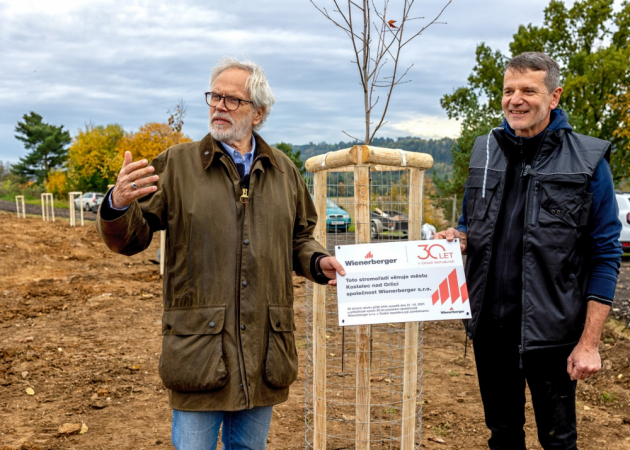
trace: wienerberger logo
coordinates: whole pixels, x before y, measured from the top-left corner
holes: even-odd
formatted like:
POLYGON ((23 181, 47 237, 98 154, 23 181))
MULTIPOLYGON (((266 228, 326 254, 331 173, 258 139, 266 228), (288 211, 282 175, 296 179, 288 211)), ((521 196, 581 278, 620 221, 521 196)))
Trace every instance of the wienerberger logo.
POLYGON ((454 254, 453 252, 446 252, 446 249, 442 245, 438 244, 431 245, 417 245, 421 250, 420 255, 416 256, 421 260, 425 260, 429 258, 434 259, 452 259, 454 254))
POLYGON ((374 259, 374 254, 370 251, 365 255, 364 260, 350 260, 345 261, 345 264, 350 266, 365 265, 376 265, 381 264, 388 265, 396 262, 398 259, 374 259))

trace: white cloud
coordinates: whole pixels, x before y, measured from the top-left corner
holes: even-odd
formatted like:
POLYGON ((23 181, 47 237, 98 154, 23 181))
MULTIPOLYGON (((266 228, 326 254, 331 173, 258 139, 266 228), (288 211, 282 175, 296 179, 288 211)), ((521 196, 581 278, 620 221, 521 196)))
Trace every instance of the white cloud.
MULTIPOLYGON (((278 100, 262 135, 270 142, 286 141, 296 143, 348 140, 341 130, 362 136, 363 103, 349 38, 317 12, 308 0, 273 0, 214 2, 203 0, 59 0, 0 0, 0 99, 0 160, 15 161, 26 153, 12 131, 25 112, 36 111, 49 123, 62 124, 73 133, 87 123, 104 124, 119 123, 129 132, 150 121, 166 121, 166 111, 182 98, 189 106, 183 131, 198 140, 207 132, 207 109, 203 97, 211 67, 223 55, 247 55, 264 67, 278 100)), ((547 0, 490 0, 483 2, 455 0, 441 18, 449 24, 433 26, 405 49, 404 63, 416 63, 409 73, 410 83, 398 87, 393 96, 386 125, 378 136, 420 135, 425 137, 456 136, 459 124, 445 119, 438 102, 441 96, 464 84, 474 64, 474 49, 481 41, 504 51, 520 23, 540 23, 547 0)), ((418 4, 418 16, 432 17, 445 0, 427 0, 418 4)), ((331 0, 317 0, 321 5, 331 0)))
POLYGON ((417 114, 402 121, 393 123, 388 126, 397 136, 417 136, 429 139, 445 137, 457 138, 460 133, 460 123, 456 120, 451 120, 446 117, 434 115, 429 115, 417 114))

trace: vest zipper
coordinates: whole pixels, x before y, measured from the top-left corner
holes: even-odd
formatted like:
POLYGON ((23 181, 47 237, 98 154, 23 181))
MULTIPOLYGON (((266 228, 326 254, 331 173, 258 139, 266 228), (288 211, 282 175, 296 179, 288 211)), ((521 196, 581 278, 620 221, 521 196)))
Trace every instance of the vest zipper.
POLYGON ((540 183, 539 181, 535 181, 534 188, 534 197, 533 204, 532 219, 530 222, 531 225, 535 225, 537 223, 539 210, 539 189, 540 183))

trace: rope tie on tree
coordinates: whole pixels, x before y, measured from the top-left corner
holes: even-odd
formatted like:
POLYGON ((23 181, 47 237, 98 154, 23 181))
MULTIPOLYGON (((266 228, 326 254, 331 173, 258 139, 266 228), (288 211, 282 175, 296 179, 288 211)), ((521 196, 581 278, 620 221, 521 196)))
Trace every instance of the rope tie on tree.
POLYGON ((402 167, 406 167, 407 164, 406 159, 405 151, 401 149, 395 149, 400 153, 401 157, 401 165, 402 167))
POLYGON ((326 158, 330 152, 328 152, 324 154, 322 159, 321 166, 324 170, 326 167, 326 158))

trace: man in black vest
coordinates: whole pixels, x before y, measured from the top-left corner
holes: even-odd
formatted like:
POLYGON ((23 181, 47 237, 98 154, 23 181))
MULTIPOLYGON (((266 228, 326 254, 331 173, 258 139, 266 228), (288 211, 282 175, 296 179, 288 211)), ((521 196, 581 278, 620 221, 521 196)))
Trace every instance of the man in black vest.
POLYGON ((573 132, 565 112, 557 108, 562 92, 558 63, 543 53, 526 52, 513 58, 505 69, 502 106, 506 119, 500 127, 477 139, 472 150, 462 214, 457 229, 451 228, 436 235, 434 239, 460 239, 462 252, 467 254, 466 269, 472 315, 466 322, 467 335, 472 338, 487 426, 491 431, 490 450, 525 450, 525 384, 529 385, 541 444, 544 449, 577 450, 575 395, 577 380, 584 380, 601 369, 598 348, 602 330, 613 300, 622 252, 619 242, 620 225, 609 163, 610 143, 573 132))

